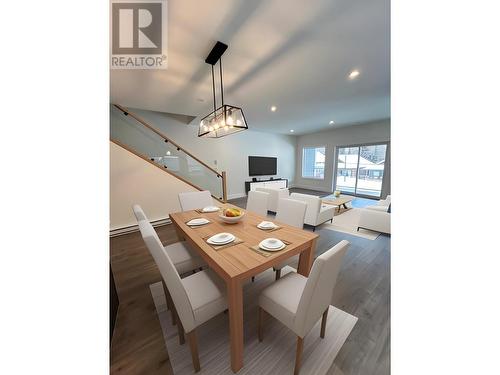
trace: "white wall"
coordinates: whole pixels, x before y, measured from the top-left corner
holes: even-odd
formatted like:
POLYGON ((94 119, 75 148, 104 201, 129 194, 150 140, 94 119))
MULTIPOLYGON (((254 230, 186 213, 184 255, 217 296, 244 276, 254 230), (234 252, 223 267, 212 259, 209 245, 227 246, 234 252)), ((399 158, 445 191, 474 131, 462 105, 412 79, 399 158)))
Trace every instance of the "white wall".
MULTIPOLYGON (((297 143, 295 185, 297 187, 329 192, 332 191, 333 181, 334 160, 335 152, 337 146, 351 145, 382 142, 390 142, 390 119, 383 121, 334 129, 315 133, 298 136, 297 143), (302 149, 309 146, 326 146, 325 175, 325 180, 302 178, 301 167, 302 169, 302 149)), ((384 183, 382 197, 390 193, 390 159, 386 160, 384 183)))
POLYGON ((169 213, 181 211, 177 196, 178 192, 195 191, 191 186, 183 182, 110 141, 110 230, 136 225, 137 223, 132 211, 132 205, 136 203, 141 205, 149 220, 153 221, 167 218, 169 213))
MULTIPOLYGON (((295 172, 296 137, 292 136, 266 133, 251 130, 251 119, 249 119, 249 130, 218 139, 197 138, 198 127, 180 122, 176 117, 163 113, 141 110, 131 108, 130 111, 137 115, 205 162, 219 171, 226 171, 228 180, 228 199, 244 196, 245 192, 244 182, 252 179, 248 176, 248 156, 272 156, 278 158, 277 175, 274 177, 289 178, 289 184, 293 184, 295 172)), ((123 121, 124 116, 112 109, 110 121, 123 121)))

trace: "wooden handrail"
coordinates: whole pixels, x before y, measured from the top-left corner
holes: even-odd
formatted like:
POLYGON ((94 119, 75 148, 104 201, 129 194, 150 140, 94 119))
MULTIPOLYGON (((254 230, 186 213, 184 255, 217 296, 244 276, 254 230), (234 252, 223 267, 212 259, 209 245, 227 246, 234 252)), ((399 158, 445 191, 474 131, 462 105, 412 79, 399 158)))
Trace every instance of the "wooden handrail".
POLYGON ((197 161, 216 174, 220 177, 222 177, 222 174, 201 160, 179 145, 162 133, 155 128, 150 125, 142 119, 133 113, 132 113, 125 108, 117 104, 113 104, 116 108, 130 116, 143 125, 161 137, 169 142, 175 147, 181 150, 192 158, 197 161))

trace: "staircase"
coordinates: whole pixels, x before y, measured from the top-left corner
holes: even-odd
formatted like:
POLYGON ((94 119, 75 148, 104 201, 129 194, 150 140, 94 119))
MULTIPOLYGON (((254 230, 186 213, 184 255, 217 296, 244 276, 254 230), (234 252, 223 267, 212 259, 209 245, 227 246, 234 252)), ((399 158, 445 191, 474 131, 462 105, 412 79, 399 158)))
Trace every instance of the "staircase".
POLYGON ((225 171, 219 172, 188 151, 126 108, 114 103, 111 107, 110 136, 111 141, 148 162, 188 184, 198 190, 208 190, 214 198, 223 203, 227 203, 227 180, 225 171))

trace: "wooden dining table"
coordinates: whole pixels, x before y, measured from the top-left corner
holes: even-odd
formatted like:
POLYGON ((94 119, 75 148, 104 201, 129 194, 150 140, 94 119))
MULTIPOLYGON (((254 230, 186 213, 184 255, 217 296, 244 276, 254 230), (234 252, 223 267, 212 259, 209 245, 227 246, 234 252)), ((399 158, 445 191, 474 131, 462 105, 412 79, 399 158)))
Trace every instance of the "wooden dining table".
MULTIPOLYGON (((318 235, 314 233, 272 220, 280 229, 270 232, 259 229, 257 226, 261 221, 270 219, 245 210, 245 214, 241 221, 235 224, 227 224, 218 217, 221 211, 212 213, 200 213, 194 210, 169 214, 170 218, 175 227, 180 240, 185 240, 196 249, 211 269, 215 271, 226 283, 229 315, 231 370, 236 373, 243 367, 243 282, 295 255, 300 254, 297 272, 308 277, 314 257, 314 252, 318 235), (285 249, 272 253, 268 257, 250 248, 260 243, 264 239, 270 237, 277 238, 288 243, 285 249), (206 242, 206 237, 223 232, 228 232, 244 242, 216 250, 206 242), (208 219, 211 223, 196 227, 191 227, 186 224, 189 220, 202 217, 208 219)), ((220 204, 221 209, 235 206, 228 204, 220 204)))

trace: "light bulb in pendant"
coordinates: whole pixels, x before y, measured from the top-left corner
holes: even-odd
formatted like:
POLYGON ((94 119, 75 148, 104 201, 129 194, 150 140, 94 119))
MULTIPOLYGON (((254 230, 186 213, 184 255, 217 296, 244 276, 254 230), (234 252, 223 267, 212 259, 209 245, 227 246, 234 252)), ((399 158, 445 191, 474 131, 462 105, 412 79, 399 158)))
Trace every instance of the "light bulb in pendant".
POLYGON ((214 126, 214 129, 218 129, 219 128, 219 124, 216 123, 214 126))
POLYGON ((224 126, 224 129, 227 133, 228 129, 228 126, 226 126, 228 125, 224 126))
POLYGON ((206 130, 208 129, 206 125, 204 125, 203 128, 204 131, 208 131, 206 130))
POLYGON ((209 129, 209 130, 211 133, 214 129, 214 127, 210 126, 209 129))
POLYGON ((227 124, 229 125, 233 125, 234 121, 231 115, 229 115, 226 120, 227 124))

